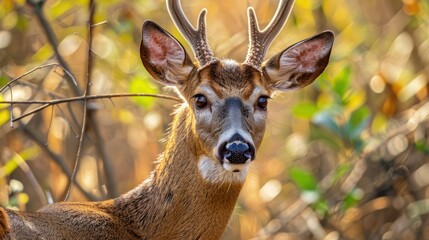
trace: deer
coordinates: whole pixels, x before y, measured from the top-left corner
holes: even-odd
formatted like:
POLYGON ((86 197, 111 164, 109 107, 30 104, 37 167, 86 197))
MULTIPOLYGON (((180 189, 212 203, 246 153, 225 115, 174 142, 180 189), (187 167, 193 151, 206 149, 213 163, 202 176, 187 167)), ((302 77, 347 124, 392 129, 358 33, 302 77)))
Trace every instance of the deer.
POLYGON ((206 29, 206 8, 200 12, 196 29, 189 21, 183 11, 180 0, 166 0, 168 11, 174 23, 191 47, 196 59, 195 64, 181 43, 168 32, 149 19, 143 23, 140 53, 142 63, 153 79, 162 84, 172 87, 183 101, 176 110, 164 152, 150 176, 134 189, 114 199, 95 202, 60 202, 48 205, 35 212, 26 212, 0 208, 0 232, 2 239, 220 239, 227 225, 234 209, 239 194, 263 137, 267 118, 268 102, 275 92, 285 92, 302 88, 313 82, 325 69, 328 64, 334 40, 334 32, 326 31, 292 45, 264 62, 269 46, 284 26, 294 4, 294 0, 281 0, 271 22, 261 31, 253 7, 247 9, 249 36, 249 48, 244 62, 240 63, 233 60, 216 58, 208 44, 206 29))

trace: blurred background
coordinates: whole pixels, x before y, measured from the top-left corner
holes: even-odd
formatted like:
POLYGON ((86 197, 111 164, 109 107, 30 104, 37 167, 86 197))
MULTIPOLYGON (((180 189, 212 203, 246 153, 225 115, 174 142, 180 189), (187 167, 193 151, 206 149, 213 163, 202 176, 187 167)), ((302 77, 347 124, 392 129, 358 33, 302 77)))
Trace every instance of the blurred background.
MULTIPOLYGON (((269 120, 264 140, 241 194, 224 239, 429 239, 429 158, 428 125, 429 105, 427 100, 429 87, 429 2, 425 0, 297 0, 288 22, 271 46, 267 56, 272 56, 294 43, 328 29, 335 32, 336 38, 329 66, 316 82, 301 91, 279 94, 269 103, 269 120)), ((86 85, 88 60, 88 1, 34 0, 1 0, 0 8, 0 101, 48 100, 81 95, 86 85), (68 72, 74 76, 79 86, 72 84, 68 72), (47 64, 61 61, 63 68, 47 64), (16 82, 9 87, 2 87, 17 77, 16 82), (21 76, 35 67, 34 72, 21 76)), ((177 101, 140 97, 106 99, 89 102, 87 129, 70 201, 104 199, 114 197, 135 187, 152 171, 156 157, 163 151, 165 138, 177 101)), ((33 211, 47 204, 64 200, 78 148, 83 114, 81 101, 48 107, 11 124, 11 120, 38 108, 40 104, 0 104, 0 205, 33 211)), ((100 1, 95 12, 91 54, 92 58, 90 94, 119 93, 167 93, 152 80, 141 64, 139 56, 142 22, 151 18, 180 40, 191 54, 190 49, 168 16, 164 0, 100 1)), ((188 17, 195 24, 199 11, 207 7, 208 39, 216 56, 244 61, 248 40, 246 8, 253 5, 262 27, 270 21, 278 4, 278 0, 198 1, 183 0, 182 5, 188 17)))

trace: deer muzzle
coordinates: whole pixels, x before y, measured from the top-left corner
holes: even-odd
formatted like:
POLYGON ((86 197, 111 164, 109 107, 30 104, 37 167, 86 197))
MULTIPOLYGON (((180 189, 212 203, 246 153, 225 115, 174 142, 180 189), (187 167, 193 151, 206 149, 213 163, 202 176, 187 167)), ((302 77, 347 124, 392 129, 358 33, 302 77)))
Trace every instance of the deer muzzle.
POLYGON ((248 161, 254 159, 255 152, 253 144, 247 142, 240 134, 236 133, 227 141, 223 143, 219 149, 218 157, 222 160, 227 161, 232 164, 244 164, 248 161))
POLYGON ((255 157, 255 147, 251 136, 244 121, 246 109, 240 99, 236 98, 230 98, 226 100, 222 110, 222 116, 226 118, 224 122, 224 129, 219 139, 218 145, 214 152, 216 156, 226 170, 234 172, 239 172, 245 168, 255 157))

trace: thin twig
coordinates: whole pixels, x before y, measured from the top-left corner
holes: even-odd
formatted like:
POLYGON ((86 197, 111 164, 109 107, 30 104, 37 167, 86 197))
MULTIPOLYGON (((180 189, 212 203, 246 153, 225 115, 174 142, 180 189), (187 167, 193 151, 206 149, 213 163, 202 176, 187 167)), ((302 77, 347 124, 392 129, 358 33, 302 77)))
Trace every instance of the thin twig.
POLYGON ((69 179, 70 179, 69 183, 67 187, 67 191, 65 196, 64 201, 67 201, 70 195, 71 191, 72 183, 75 182, 75 177, 78 169, 82 148, 83 139, 85 134, 85 131, 87 112, 85 107, 83 113, 83 118, 81 131, 79 141, 78 147, 74 164, 73 170, 71 175, 69 179))
POLYGON ((18 104, 45 104, 54 105, 63 103, 67 103, 86 100, 91 100, 108 98, 109 99, 113 98, 130 97, 151 97, 163 99, 172 100, 177 102, 181 102, 182 100, 180 98, 168 95, 158 94, 135 93, 112 93, 110 94, 101 94, 85 96, 80 96, 60 99, 46 100, 40 100, 18 101, 0 101, 0 104, 11 104, 9 103, 18 104))
MULTIPOLYGON (((75 137, 78 138, 78 132, 73 125, 72 122, 71 122, 65 117, 64 118, 66 122, 67 122, 71 129, 74 134, 75 137)), ((58 109, 62 115, 63 116, 66 116, 65 112, 63 110, 60 105, 55 105, 58 109)), ((72 108, 71 110, 70 104, 66 105, 69 107, 69 111, 72 113, 72 108)), ((72 114, 69 115, 73 117, 76 115, 72 114)), ((77 121, 77 119, 73 119, 75 120, 76 123, 77 121)))
MULTIPOLYGON (((75 178, 79 166, 80 158, 83 147, 83 141, 85 134, 87 118, 88 110, 87 103, 88 105, 88 100, 84 99, 83 102, 83 109, 82 124, 78 146, 73 169, 67 189, 66 195, 63 201, 67 201, 71 193, 72 183, 75 178)), ((88 96, 90 93, 91 78, 92 68, 92 57, 90 52, 92 45, 92 27, 94 15, 95 7, 95 1, 91 0, 89 2, 89 10, 88 33, 88 51, 87 62, 88 60, 87 67, 87 71, 86 86, 84 92, 84 96, 88 96)))
MULTIPOLYGON (((71 177, 71 172, 65 161, 57 154, 52 151, 41 138, 28 127, 23 124, 19 126, 19 128, 23 132, 39 146, 60 168, 65 175, 69 178, 71 177)), ((75 179, 74 182, 73 182, 79 191, 89 200, 94 201, 99 200, 99 198, 89 192, 86 191, 75 179)))
POLYGON ((59 67, 69 76, 74 84, 77 84, 76 81, 69 71, 63 67, 58 63, 49 63, 51 64, 47 64, 36 67, 17 77, 8 82, 6 85, 1 88, 0 87, 0 92, 1 92, 7 87, 18 81, 24 77, 38 70, 45 68, 52 67, 52 66, 59 67))
POLYGON ((109 22, 105 20, 103 21, 102 21, 98 23, 92 24, 91 26, 92 28, 95 27, 105 24, 106 24, 109 22))
POLYGON ((14 119, 13 114, 13 92, 12 87, 9 86, 10 91, 11 95, 10 93, 10 98, 11 102, 9 108, 10 108, 9 112, 10 110, 10 128, 13 128, 14 124, 13 126, 14 119))
MULTIPOLYGON (((88 109, 88 118, 92 121, 91 128, 92 131, 95 136, 94 141, 95 146, 101 160, 104 172, 103 176, 105 180, 105 183, 107 191, 107 194, 110 198, 117 197, 116 184, 111 163, 110 157, 106 150, 98 123, 94 122, 96 118, 94 109, 88 109)), ((93 67, 93 56, 97 56, 92 50, 93 43, 94 23, 94 17, 96 8, 96 4, 95 0, 90 0, 89 6, 89 10, 90 14, 88 25, 88 43, 87 72, 88 76, 87 81, 86 95, 90 95, 91 88, 91 78, 93 67)), ((103 183, 99 182, 99 186, 103 183)), ((97 174, 100 175, 100 174, 97 170, 97 174)), ((96 169, 99 170, 99 168, 96 169)))
MULTIPOLYGON (((44 94, 48 95, 52 98, 56 98, 58 99, 65 98, 67 97, 63 95, 56 92, 48 91, 40 87, 40 85, 37 85, 30 82, 25 81, 21 81, 15 84, 19 85, 27 86, 40 92, 44 94)), ((59 76, 63 77, 65 76, 61 75, 59 76)))
POLYGON ((43 191, 42 187, 40 185, 31 169, 25 161, 18 155, 17 161, 16 161, 19 168, 23 171, 36 193, 36 194, 38 197, 42 206, 43 206, 47 204, 47 198, 43 191))
POLYGON ((40 111, 50 106, 53 106, 49 104, 45 104, 32 110, 31 111, 24 114, 14 119, 13 118, 13 122, 21 120, 21 119, 31 115, 40 111))
POLYGON ((49 134, 51 130, 52 125, 54 117, 54 106, 52 106, 51 109, 50 119, 49 124, 47 130, 46 138, 45 141, 48 142, 49 134))
POLYGON ((82 91, 76 83, 74 76, 72 73, 71 69, 65 60, 59 52, 58 47, 58 41, 56 36, 51 26, 43 13, 42 7, 39 6, 39 1, 31 0, 27 0, 27 3, 32 7, 41 26, 44 31, 49 43, 53 49, 59 63, 63 68, 67 74, 68 78, 66 78, 69 83, 74 91, 75 95, 82 95, 82 91))
POLYGON ((158 94, 133 93, 132 93, 116 93, 112 94, 100 94, 96 95, 84 96, 72 97, 63 99, 45 100, 18 101, 0 101, 0 104, 44 104, 20 116, 13 119, 14 122, 18 121, 25 117, 38 112, 50 106, 65 103, 69 103, 74 102, 108 98, 108 99, 124 97, 151 97, 164 99, 176 101, 181 103, 181 99, 173 96, 158 94))
MULTIPOLYGON (((67 79, 73 90, 76 96, 81 96, 79 101, 83 101, 84 105, 86 100, 88 100, 83 92, 79 87, 71 82, 70 76, 74 76, 68 65, 64 59, 60 54, 58 50, 58 42, 55 34, 43 13, 41 6, 36 1, 32 0, 27 0, 27 3, 32 6, 39 21, 41 26, 44 31, 49 43, 53 49, 56 56, 60 64, 69 74, 67 79)), ((102 143, 102 138, 98 123, 97 123, 95 114, 92 114, 90 111, 87 117, 88 125, 93 132, 95 137, 94 141, 97 150, 100 156, 104 163, 103 165, 105 170, 106 176, 110 176, 112 171, 110 166, 110 162, 108 158, 108 155, 102 143)), ((109 180, 106 185, 108 189, 108 193, 110 197, 116 196, 115 190, 114 183, 113 179, 107 179, 109 180)), ((50 105, 42 106, 36 111, 40 111, 50 105)), ((89 54, 92 50, 89 48, 89 54)), ((93 24, 89 24, 90 27, 93 24)), ((48 104, 46 103, 40 103, 43 104, 48 104)))
MULTIPOLYGON (((32 6, 41 25, 43 30, 44 30, 49 42, 52 47, 57 58, 60 63, 67 71, 71 73, 70 68, 67 63, 64 59, 60 54, 58 50, 58 44, 57 39, 53 31, 51 26, 46 19, 39 4, 32 0, 26 0, 32 6)), ((95 117, 90 115, 88 121, 89 125, 92 126, 96 138, 96 142, 101 142, 101 136, 95 117)), ((76 96, 82 96, 82 90, 76 85, 71 84, 70 80, 68 77, 69 83, 73 89, 76 96)), ((106 161, 107 154, 101 154, 104 161, 106 161)), ((84 102, 84 108, 86 108, 85 104, 86 100, 84 102)), ((100 152, 100 148, 96 149, 100 152)))
MULTIPOLYGON (((49 44, 52 48, 59 63, 59 66, 63 69, 66 74, 67 78, 66 79, 73 91, 75 96, 82 96, 82 91, 76 83, 77 83, 75 76, 71 70, 70 66, 68 64, 59 52, 58 47, 58 41, 56 36, 51 26, 44 15, 42 7, 38 1, 32 0, 27 0, 27 2, 33 9, 40 24, 40 25, 44 32, 49 44)), ((78 124, 74 115, 71 114, 74 121, 78 124)))

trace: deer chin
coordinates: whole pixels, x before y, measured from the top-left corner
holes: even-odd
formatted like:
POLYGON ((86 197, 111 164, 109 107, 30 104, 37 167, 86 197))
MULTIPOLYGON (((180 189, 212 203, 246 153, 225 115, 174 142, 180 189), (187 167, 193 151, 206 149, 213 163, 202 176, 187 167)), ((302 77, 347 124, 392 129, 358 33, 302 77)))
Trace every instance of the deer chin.
POLYGON ((216 159, 211 158, 203 154, 199 159, 198 166, 199 172, 205 181, 212 183, 220 184, 227 183, 244 183, 251 163, 251 161, 249 160, 242 164, 231 164, 226 160, 222 162, 216 159))

